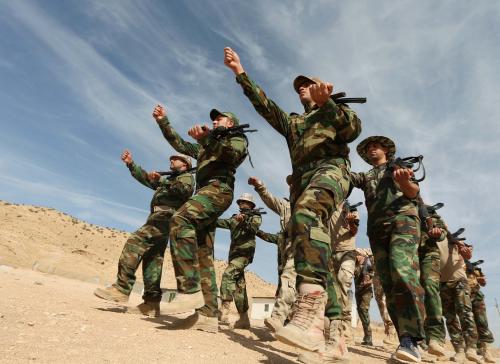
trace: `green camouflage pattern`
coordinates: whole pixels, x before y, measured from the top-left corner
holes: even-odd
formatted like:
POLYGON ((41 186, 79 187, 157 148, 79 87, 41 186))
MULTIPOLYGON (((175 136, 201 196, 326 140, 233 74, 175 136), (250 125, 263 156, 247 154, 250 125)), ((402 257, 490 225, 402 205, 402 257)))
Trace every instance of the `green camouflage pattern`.
POLYGON ((472 310, 470 291, 467 280, 463 279, 457 281, 441 282, 440 287, 440 291, 443 313, 446 320, 446 324, 451 341, 455 348, 463 348, 465 342, 465 347, 476 349, 478 338, 478 334, 472 310))
POLYGON ((224 138, 217 140, 210 136, 204 137, 197 143, 191 143, 184 140, 174 129, 171 125, 168 118, 166 116, 157 122, 165 138, 177 152, 190 156, 197 160, 196 181, 197 189, 201 188, 209 184, 211 180, 216 179, 226 183, 232 188, 234 188, 235 175, 237 167, 243 162, 248 153, 247 149, 248 145, 247 138, 243 135, 238 135, 224 138))
POLYGON ((216 275, 214 265, 214 252, 215 234, 216 228, 214 224, 206 228, 203 228, 197 231, 196 235, 198 247, 198 256, 200 271, 200 279, 201 289, 204 297, 205 305, 197 310, 206 316, 213 317, 217 316, 218 312, 218 288, 216 280, 216 275))
POLYGON ((471 292, 471 299, 472 309, 477 330, 478 334, 478 345, 482 343, 486 343, 490 344, 494 342, 494 337, 488 325, 487 313, 486 309, 485 298, 483 293, 480 288, 480 286, 477 282, 477 278, 476 273, 480 273, 476 271, 477 272, 469 273, 467 275, 469 284, 471 292), (474 283, 471 285, 471 281, 474 283))
POLYGON ((371 259, 373 264, 373 256, 369 257, 367 256, 362 260, 356 260, 354 273, 355 291, 355 297, 357 308, 357 312, 362 325, 365 337, 371 336, 372 334, 370 326, 370 318, 369 313, 370 303, 373 296, 373 268, 365 272, 363 270, 363 265, 366 259, 371 259))
POLYGON ((352 301, 349 294, 349 290, 351 290, 352 283, 354 275, 356 260, 356 253, 353 249, 352 251, 345 251, 334 253, 332 254, 333 262, 333 269, 332 274, 334 279, 337 298, 342 310, 341 319, 350 324, 351 318, 352 301))
POLYGON ((394 326, 388 312, 386 299, 384 291, 377 271, 375 267, 372 280, 374 295, 380 315, 384 324, 386 334, 388 333, 389 327, 394 326))
POLYGON ((236 257, 229 261, 228 267, 224 271, 221 282, 221 287, 220 292, 222 301, 230 301, 234 300, 237 311, 241 314, 247 312, 249 308, 245 277, 244 272, 246 268, 250 263, 249 257, 242 256, 236 257))
POLYGON ((156 191, 150 204, 152 212, 143 226, 133 232, 123 247, 118 263, 117 279, 113 285, 123 293, 129 296, 136 281, 136 272, 141 262, 143 271, 144 291, 143 299, 152 302, 157 302, 161 300, 162 294, 160 287, 165 249, 168 243, 169 229, 169 221, 176 209, 192 195, 194 187, 194 179, 190 173, 184 173, 169 181, 162 179, 152 182, 147 177, 147 172, 133 162, 129 166, 132 176, 142 184, 156 191), (165 210, 153 212, 154 206, 161 206, 165 210))
POLYGON ((217 219, 217 227, 230 230, 231 241, 228 260, 229 261, 238 257, 245 257, 249 259, 250 264, 253 260, 256 245, 255 236, 262 222, 261 216, 257 215, 245 215, 244 220, 240 222, 235 219, 237 215, 233 215, 230 219, 217 219))
MULTIPOLYGON (((440 294, 440 253, 436 242, 445 239, 445 230, 442 231, 441 237, 437 239, 429 237, 425 221, 421 220, 421 236, 420 245, 418 250, 420 265, 420 271, 421 275, 420 280, 422 286, 425 292, 425 302, 426 318, 424 324, 427 344, 431 340, 436 340, 444 344, 446 335, 442 310, 442 304, 440 294)), ((434 227, 444 227, 445 223, 438 214, 431 214, 434 227)))

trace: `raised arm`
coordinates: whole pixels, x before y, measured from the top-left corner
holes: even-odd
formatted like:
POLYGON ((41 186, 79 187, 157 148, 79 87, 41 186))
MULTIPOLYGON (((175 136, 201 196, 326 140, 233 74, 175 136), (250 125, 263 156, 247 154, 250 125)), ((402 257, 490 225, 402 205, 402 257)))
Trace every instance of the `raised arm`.
POLYGON ((274 244, 278 244, 279 233, 274 234, 265 232, 259 229, 256 234, 256 236, 265 241, 274 244))
POLYGON ((136 180, 145 186, 152 189, 155 189, 159 186, 158 181, 150 180, 148 173, 133 161, 131 152, 125 149, 121 156, 122 161, 125 163, 131 174, 136 180))
POLYGON ((231 229, 231 218, 227 219, 222 219, 218 218, 216 224, 217 228, 227 229, 231 229))
POLYGON ((366 177, 364 173, 359 173, 351 172, 350 175, 350 183, 355 187, 363 190, 366 183, 366 177))
POLYGON ((257 192, 264 203, 267 207, 279 215, 284 216, 287 209, 289 209, 289 203, 286 199, 278 198, 271 194, 263 182, 256 177, 250 177, 248 180, 248 184, 253 185, 256 192, 257 192))
POLYGON ((169 143, 177 152, 188 155, 195 159, 197 159, 200 147, 197 143, 191 143, 184 140, 175 130, 171 125, 167 116, 165 110, 161 105, 157 105, 154 110, 153 115, 159 126, 162 133, 165 138, 169 143))
POLYGON ((270 123, 273 128, 286 137, 289 135, 289 122, 287 113, 286 113, 270 99, 268 99, 263 90, 252 81, 245 72, 238 55, 235 51, 227 47, 224 50, 224 64, 233 71, 236 76, 236 80, 241 86, 245 94, 249 99, 257 112, 270 123))

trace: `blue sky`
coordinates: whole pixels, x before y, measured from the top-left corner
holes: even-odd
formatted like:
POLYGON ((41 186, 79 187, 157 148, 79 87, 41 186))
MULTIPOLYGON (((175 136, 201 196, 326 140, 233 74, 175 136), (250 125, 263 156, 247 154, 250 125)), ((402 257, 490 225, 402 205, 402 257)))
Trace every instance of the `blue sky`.
MULTIPOLYGON (((260 176, 278 197, 286 194, 285 176, 291 171, 285 142, 253 109, 223 62, 223 47, 230 46, 238 52, 247 71, 284 110, 301 112, 301 106, 291 84, 297 74, 315 75, 334 83, 335 89, 353 96, 367 96, 368 104, 353 106, 363 121, 363 134, 352 146, 368 135, 381 134, 394 138, 400 156, 423 154, 428 176, 421 185, 424 198, 430 203, 445 202, 442 214, 452 230, 465 227, 465 235, 475 246, 475 258, 487 260, 483 267, 490 280, 485 292, 492 326, 500 333, 499 315, 494 308, 494 298, 500 296, 500 258, 496 252, 500 203, 496 187, 500 178, 498 149, 500 106, 500 3, 493 1, 400 1, 396 2, 348 1, 212 1, 90 1, 40 2, 22 0, 0 2, 0 198, 8 201, 54 207, 93 223, 132 231, 144 223, 152 192, 135 183, 118 157, 124 148, 130 148, 136 161, 147 169, 166 169, 172 149, 163 138, 151 115, 155 103, 164 104, 173 124, 183 136, 192 124, 209 122, 208 112, 213 107, 233 111, 260 132, 249 137, 255 170, 246 161, 238 171, 236 194, 251 191, 245 180, 252 175, 260 176)), ((251 269, 270 281, 276 281, 275 248, 259 240, 256 256, 251 269)), ((225 259, 229 243, 226 231, 217 234, 216 256, 225 259)), ((278 231, 278 218, 270 213, 264 219, 263 230, 278 231)), ((361 207, 362 220, 358 244, 367 247, 365 209, 361 207)), ((351 155, 354 172, 369 169, 354 151, 351 155)), ((354 191, 351 202, 362 201, 362 193, 354 191)), ((226 216, 235 211, 234 205, 226 216)))

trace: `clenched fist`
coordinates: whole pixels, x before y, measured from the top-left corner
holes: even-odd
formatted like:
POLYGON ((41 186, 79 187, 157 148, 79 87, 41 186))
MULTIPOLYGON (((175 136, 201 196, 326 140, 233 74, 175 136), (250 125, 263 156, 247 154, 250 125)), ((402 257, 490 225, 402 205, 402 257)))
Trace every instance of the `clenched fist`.
POLYGON ((233 71, 235 75, 238 75, 245 72, 241 64, 240 59, 238 55, 235 51, 228 47, 224 47, 224 64, 233 71))
POLYGON ((206 136, 210 133, 210 130, 207 125, 195 125, 188 130, 188 135, 189 135, 196 140, 200 140, 202 138, 206 136))
POLYGON ((156 121, 158 121, 165 117, 166 115, 166 111, 163 107, 163 106, 158 104, 155 108, 152 114, 156 121))
POLYGON ((324 105, 328 100, 333 90, 333 84, 329 83, 322 83, 318 84, 312 84, 309 88, 310 93, 312 101, 318 105, 320 107, 324 105))
POLYGON ((153 182, 153 181, 157 181, 159 180, 161 176, 158 172, 154 171, 152 171, 147 174, 149 180, 153 182))
POLYGON ((132 163, 133 162, 132 155, 130 151, 126 149, 126 151, 125 149, 121 155, 121 158, 124 163, 128 165, 132 163))

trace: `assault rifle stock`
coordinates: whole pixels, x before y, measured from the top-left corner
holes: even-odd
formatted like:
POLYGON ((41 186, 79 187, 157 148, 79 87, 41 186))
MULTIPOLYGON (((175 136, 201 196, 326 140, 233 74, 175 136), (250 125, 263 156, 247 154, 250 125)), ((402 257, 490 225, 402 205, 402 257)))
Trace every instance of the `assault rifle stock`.
POLYGON ((174 171, 161 171, 157 172, 160 176, 164 176, 168 178, 166 179, 171 179, 176 177, 184 173, 192 173, 196 172, 197 167, 192 167, 192 168, 181 171, 176 170, 174 171))
POLYGON ((410 169, 415 173, 422 168, 423 175, 420 179, 416 179, 416 182, 420 182, 424 180, 426 176, 425 167, 422 161, 424 156, 421 155, 417 156, 413 156, 402 158, 397 158, 388 162, 387 168, 393 170, 397 167, 403 168, 410 169), (415 169, 414 167, 417 163, 418 165, 415 169))
MULTIPOLYGON (((247 129, 251 126, 248 124, 241 124, 243 125, 234 126, 230 128, 220 127, 210 130, 209 135, 211 137, 217 140, 219 140, 225 137, 229 136, 242 134, 247 133, 251 133, 259 131, 256 129, 247 129)), ((207 130, 207 129, 204 125, 202 128, 203 130, 207 130)))
POLYGON ((258 208, 250 209, 244 208, 239 211, 243 214, 253 216, 259 216, 267 213, 268 212, 264 211, 264 208, 258 208))
POLYGON ((483 272, 482 271, 478 266, 484 263, 484 260, 479 260, 475 262, 471 262, 468 260, 465 261, 466 266, 466 270, 467 274, 475 273, 474 272, 476 269, 480 274, 480 276, 484 276, 483 272))

